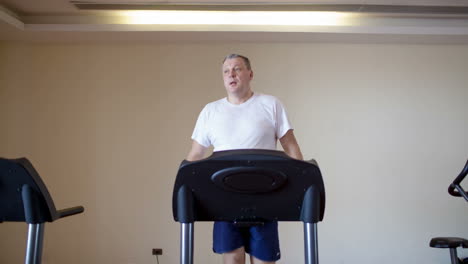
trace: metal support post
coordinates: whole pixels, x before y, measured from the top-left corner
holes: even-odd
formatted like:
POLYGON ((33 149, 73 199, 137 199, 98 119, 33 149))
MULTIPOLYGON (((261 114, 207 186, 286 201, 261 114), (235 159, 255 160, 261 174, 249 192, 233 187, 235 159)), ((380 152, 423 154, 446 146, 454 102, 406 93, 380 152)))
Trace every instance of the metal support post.
POLYGON ((44 233, 44 223, 39 223, 41 224, 29 224, 28 235, 27 246, 26 251, 25 264, 41 264, 42 253, 44 233))
POLYGON ((181 223, 181 260, 180 264, 193 264, 193 255, 194 233, 194 223, 181 223))
POLYGON ((304 241, 305 263, 308 264, 317 264, 319 263, 318 254, 318 248, 317 223, 304 223, 304 241))

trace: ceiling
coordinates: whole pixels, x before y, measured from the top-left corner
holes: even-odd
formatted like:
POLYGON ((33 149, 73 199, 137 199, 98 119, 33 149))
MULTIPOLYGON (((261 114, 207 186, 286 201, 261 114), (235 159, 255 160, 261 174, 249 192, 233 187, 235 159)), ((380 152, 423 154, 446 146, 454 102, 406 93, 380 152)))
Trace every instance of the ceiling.
POLYGON ((139 42, 211 42, 215 41, 234 42, 346 42, 369 43, 417 43, 468 44, 468 0, 356 0, 289 2, 277 0, 258 0, 254 3, 237 1, 223 2, 212 0, 197 1, 191 0, 166 1, 130 0, 106 0, 84 1, 52 0, 0 0, 0 41, 61 42, 139 42), (214 10, 239 10, 245 8, 249 10, 344 11, 351 16, 341 24, 337 25, 280 26, 262 25, 203 25, 183 24, 179 25, 139 24, 131 24, 118 20, 117 12, 127 9, 184 9, 182 8, 214 10))

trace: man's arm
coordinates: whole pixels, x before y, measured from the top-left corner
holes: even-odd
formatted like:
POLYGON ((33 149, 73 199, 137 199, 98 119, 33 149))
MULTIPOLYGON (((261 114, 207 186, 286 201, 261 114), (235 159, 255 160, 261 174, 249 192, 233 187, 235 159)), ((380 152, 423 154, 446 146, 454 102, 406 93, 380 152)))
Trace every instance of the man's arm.
POLYGON ((187 156, 186 160, 190 161, 194 161, 199 160, 204 158, 207 148, 199 144, 197 141, 193 140, 191 149, 188 155, 187 156))
POLYGON ((283 137, 279 139, 280 142, 286 154, 291 157, 299 160, 303 160, 303 157, 299 146, 295 137, 292 129, 290 129, 283 137))

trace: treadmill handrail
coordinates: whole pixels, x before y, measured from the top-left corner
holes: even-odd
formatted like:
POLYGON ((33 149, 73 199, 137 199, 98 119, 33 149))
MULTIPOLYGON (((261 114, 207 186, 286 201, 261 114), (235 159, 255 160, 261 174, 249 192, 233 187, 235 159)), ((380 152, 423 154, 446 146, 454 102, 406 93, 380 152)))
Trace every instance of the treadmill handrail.
POLYGON ((460 184, 464 179, 468 173, 468 159, 464 167, 460 173, 456 178, 450 185, 448 189, 448 191, 452 196, 463 197, 468 203, 468 193, 464 190, 460 184))

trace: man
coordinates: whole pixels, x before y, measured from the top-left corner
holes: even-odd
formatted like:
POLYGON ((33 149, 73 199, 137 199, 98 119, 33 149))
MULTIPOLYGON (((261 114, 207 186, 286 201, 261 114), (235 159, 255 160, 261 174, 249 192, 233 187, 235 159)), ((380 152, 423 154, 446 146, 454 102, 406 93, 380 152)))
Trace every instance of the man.
MULTIPOLYGON (((250 86, 253 75, 249 59, 241 55, 231 54, 224 59, 222 67, 224 85, 227 93, 227 97, 206 105, 199 115, 192 137, 193 141, 191 149, 186 159, 192 161, 204 158, 207 149, 210 145, 214 145, 214 151, 237 149, 276 149, 276 141, 279 140, 286 154, 297 159, 303 159, 301 152, 283 106, 274 96, 254 93, 250 86)), ((257 226, 245 229, 239 228, 228 222, 215 222, 213 234, 213 250, 217 253, 223 254, 223 264, 245 264, 245 253, 250 253, 251 264, 271 264, 276 262, 280 257, 277 222, 269 222, 262 226, 257 226)))

